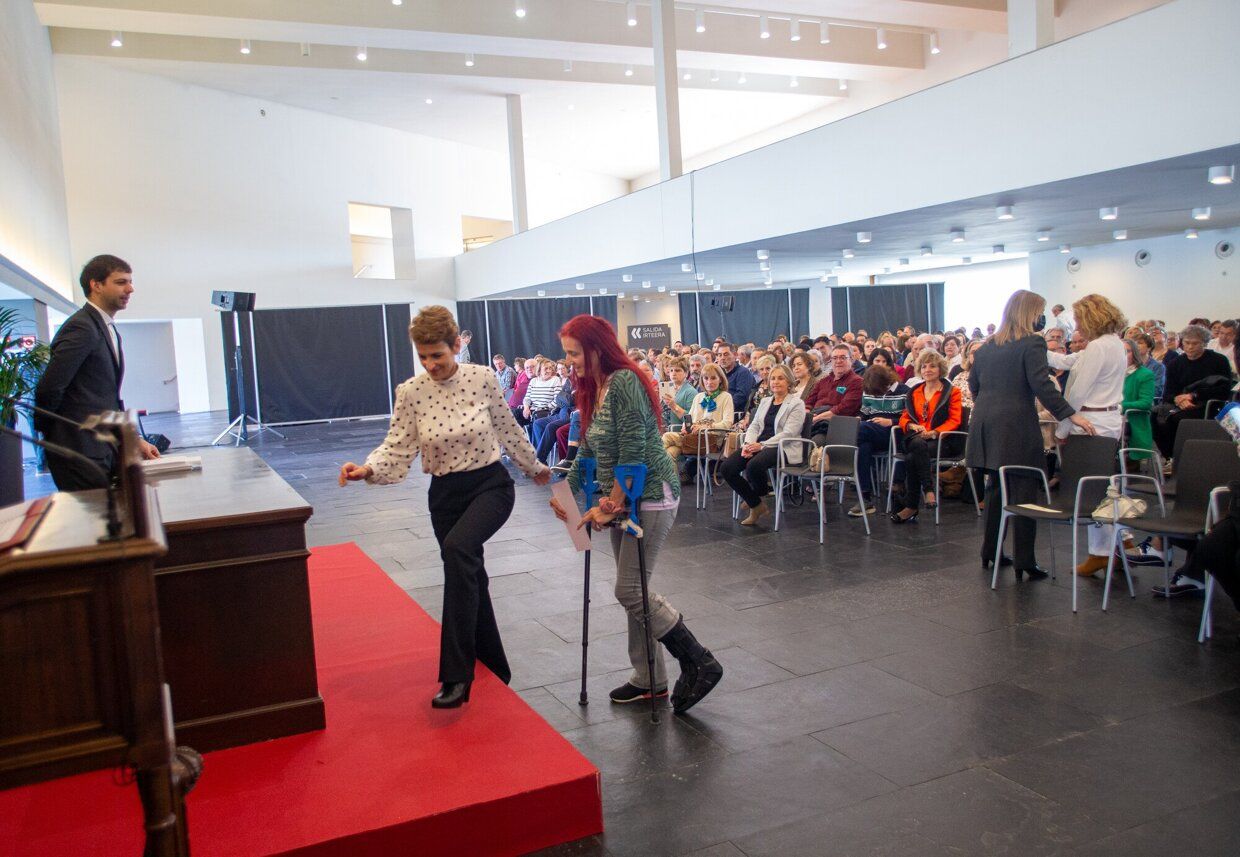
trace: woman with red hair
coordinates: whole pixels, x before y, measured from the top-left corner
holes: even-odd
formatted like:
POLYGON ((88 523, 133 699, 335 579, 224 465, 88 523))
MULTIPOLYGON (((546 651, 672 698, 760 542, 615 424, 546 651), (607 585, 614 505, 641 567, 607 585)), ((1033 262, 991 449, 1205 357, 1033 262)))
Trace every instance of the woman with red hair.
MULTIPOLYGON (((680 483, 677 471, 662 442, 661 403, 654 382, 622 351, 611 323, 592 315, 577 315, 560 329, 561 344, 578 380, 576 400, 581 420, 580 448, 567 477, 574 490, 580 490, 579 465, 583 457, 593 457, 597 463, 596 477, 601 500, 583 516, 583 524, 599 528, 626 513, 624 491, 613 475, 618 464, 645 464, 647 473, 640 511, 648 582, 679 505, 680 483)), ((649 675, 645 652, 641 575, 635 539, 624 539, 622 529, 612 528, 611 541, 617 568, 615 596, 628 615, 628 651, 634 671, 627 682, 609 693, 613 703, 631 703, 667 695, 667 680, 661 652, 655 652, 653 677, 649 675)), ((705 649, 688 629, 678 611, 662 596, 651 590, 649 600, 651 636, 661 642, 678 661, 682 671, 672 694, 673 711, 682 714, 706 696, 720 681, 724 670, 709 650, 705 649)), ((552 498, 551 505, 559 519, 566 519, 566 511, 552 498)))

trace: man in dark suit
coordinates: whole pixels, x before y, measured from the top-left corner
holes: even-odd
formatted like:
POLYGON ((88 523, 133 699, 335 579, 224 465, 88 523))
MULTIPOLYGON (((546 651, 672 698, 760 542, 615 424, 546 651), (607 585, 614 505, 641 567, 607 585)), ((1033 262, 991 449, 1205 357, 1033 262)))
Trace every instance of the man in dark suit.
MULTIPOLYGON (((113 321, 117 312, 126 308, 133 289, 132 267, 116 256, 102 255, 91 259, 82 270, 80 283, 87 300, 86 305, 66 320, 51 342, 51 359, 35 391, 35 405, 77 423, 103 411, 124 410, 120 389, 124 371, 124 357, 120 338, 113 321)), ((74 426, 43 415, 36 415, 35 425, 48 441, 77 451, 93 461, 105 472, 111 472, 115 454, 113 448, 74 426)), ((107 486, 99 473, 80 462, 49 451, 47 461, 57 488, 66 492, 107 486)), ((144 458, 157 458, 159 454, 155 447, 143 440, 138 441, 144 458)))

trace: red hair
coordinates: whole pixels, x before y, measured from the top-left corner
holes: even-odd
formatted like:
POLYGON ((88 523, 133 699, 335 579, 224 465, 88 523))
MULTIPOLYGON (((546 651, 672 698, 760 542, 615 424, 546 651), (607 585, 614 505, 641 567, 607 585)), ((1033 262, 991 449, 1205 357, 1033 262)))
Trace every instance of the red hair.
POLYGON ((575 400, 581 417, 581 432, 583 436, 588 428, 598 402, 599 378, 609 378, 616 370, 627 369, 632 371, 644 388, 660 431, 662 430, 662 409, 658 392, 652 378, 642 371, 620 346, 615 328, 606 319, 583 313, 572 318, 561 327, 559 336, 576 339, 581 348, 585 370, 577 376, 575 400))

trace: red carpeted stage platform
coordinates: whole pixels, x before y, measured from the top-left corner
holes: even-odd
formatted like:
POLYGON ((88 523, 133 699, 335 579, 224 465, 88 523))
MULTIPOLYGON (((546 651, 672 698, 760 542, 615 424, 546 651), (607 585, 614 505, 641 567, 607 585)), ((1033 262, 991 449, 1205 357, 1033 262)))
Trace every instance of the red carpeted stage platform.
MULTIPOLYGON (((515 855, 603 831, 598 771, 515 694, 480 666, 469 703, 455 711, 433 711, 428 702, 436 690, 439 626, 353 544, 314 549, 309 565, 320 690, 327 704, 327 730, 208 754, 202 779, 188 800, 193 855, 420 855, 515 855)), ((140 806, 133 786, 117 787, 113 772, 98 772, 0 793, 0 855, 140 855, 142 847, 140 806)))

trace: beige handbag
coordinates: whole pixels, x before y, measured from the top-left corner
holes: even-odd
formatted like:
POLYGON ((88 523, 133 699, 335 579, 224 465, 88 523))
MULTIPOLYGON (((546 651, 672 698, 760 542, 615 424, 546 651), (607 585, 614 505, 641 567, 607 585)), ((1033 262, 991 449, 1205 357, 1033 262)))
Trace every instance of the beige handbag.
POLYGON ((1117 510, 1119 521, 1141 517, 1147 510, 1148 506, 1146 500, 1131 497, 1121 494, 1113 484, 1108 488, 1106 496, 1093 512, 1091 516, 1093 520, 1102 523, 1116 523, 1117 510))
POLYGON ((810 455, 809 465, 812 470, 816 471, 830 466, 829 456, 826 452, 824 447, 815 447, 810 455), (823 462, 824 456, 826 460, 825 465, 823 462))

